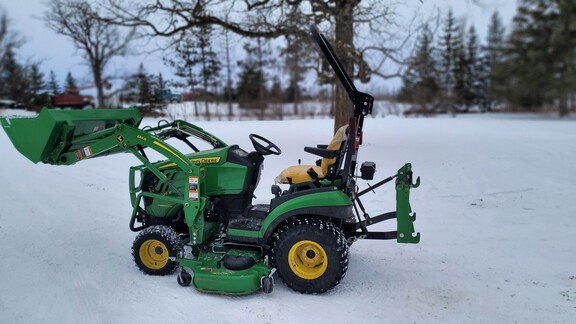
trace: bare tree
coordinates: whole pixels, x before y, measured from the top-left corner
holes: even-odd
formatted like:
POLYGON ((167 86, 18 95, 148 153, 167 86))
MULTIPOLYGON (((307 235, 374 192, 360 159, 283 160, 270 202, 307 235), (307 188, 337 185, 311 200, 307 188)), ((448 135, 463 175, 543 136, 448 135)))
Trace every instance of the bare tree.
POLYGON ((96 7, 91 4, 91 1, 83 0, 50 0, 46 2, 48 9, 44 14, 44 19, 48 27, 57 33, 65 36, 71 39, 78 50, 84 53, 84 57, 92 72, 94 85, 97 91, 98 108, 102 108, 105 104, 105 99, 104 90, 106 83, 104 72, 106 67, 113 57, 127 55, 129 43, 132 40, 134 33, 128 32, 123 36, 118 27, 107 23, 97 19, 98 13, 96 7))
MULTIPOLYGON (((403 1, 359 0, 340 0, 336 1, 314 0, 249 0, 239 1, 205 0, 188 1, 178 0, 165 1, 161 0, 146 0, 128 3, 120 0, 99 0, 103 10, 102 20, 110 23, 132 27, 142 27, 152 36, 172 36, 192 27, 209 24, 219 26, 242 36, 250 37, 273 38, 289 35, 298 36, 308 35, 308 27, 310 23, 322 24, 322 30, 332 29, 333 41, 336 50, 342 59, 342 63, 349 74, 363 82, 367 82, 373 74, 386 78, 400 76, 400 71, 384 72, 384 65, 391 60, 398 63, 402 63, 401 49, 408 37, 415 31, 407 31, 399 40, 394 32, 400 25, 394 20, 398 17, 394 10, 403 1), (293 13, 296 7, 301 14, 301 25, 295 28, 291 22, 293 18, 289 13, 293 13), (203 9, 208 9, 213 14, 205 15, 203 9)), ((348 97, 343 88, 337 86, 337 104, 335 116, 335 128, 347 123, 350 112, 348 97)))

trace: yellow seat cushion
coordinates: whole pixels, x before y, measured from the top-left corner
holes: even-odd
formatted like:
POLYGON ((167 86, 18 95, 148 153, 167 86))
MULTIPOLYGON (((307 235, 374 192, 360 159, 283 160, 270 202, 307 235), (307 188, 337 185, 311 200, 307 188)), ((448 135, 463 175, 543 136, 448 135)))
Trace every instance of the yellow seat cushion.
MULTIPOLYGON (((274 182, 286 184, 293 183, 291 184, 304 182, 315 181, 307 172, 311 167, 315 171, 318 176, 318 179, 323 179, 327 175, 329 166, 335 163, 337 159, 336 157, 332 158, 322 158, 321 161, 320 166, 302 165, 291 166, 282 171, 276 178, 274 182)), ((331 141, 325 148, 329 150, 340 151, 343 141, 345 141, 347 137, 346 130, 347 132, 348 125, 344 125, 337 130, 331 141)))
POLYGON ((291 166, 282 171, 276 178, 275 181, 277 183, 281 183, 285 184, 292 183, 298 183, 305 182, 314 181, 307 172, 311 168, 317 173, 319 178, 323 178, 324 174, 322 173, 322 169, 320 166, 304 165, 294 165, 296 166, 291 166))

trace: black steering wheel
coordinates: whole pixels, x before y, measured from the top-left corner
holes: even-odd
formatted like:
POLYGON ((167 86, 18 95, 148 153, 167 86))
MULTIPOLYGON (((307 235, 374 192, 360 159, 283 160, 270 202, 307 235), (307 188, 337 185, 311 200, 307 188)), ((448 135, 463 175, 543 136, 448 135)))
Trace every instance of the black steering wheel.
POLYGON ((276 155, 280 155, 281 153, 281 149, 276 145, 269 140, 259 135, 254 134, 250 134, 249 137, 257 153, 258 153, 263 156, 272 154, 276 155), (263 142, 263 144, 261 143, 259 142, 263 142))

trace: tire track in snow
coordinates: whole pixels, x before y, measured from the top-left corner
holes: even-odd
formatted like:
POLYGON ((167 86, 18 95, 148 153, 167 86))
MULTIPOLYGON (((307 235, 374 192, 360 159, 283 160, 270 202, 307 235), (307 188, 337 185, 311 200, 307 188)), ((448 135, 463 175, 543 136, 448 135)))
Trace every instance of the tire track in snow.
POLYGON ((74 271, 70 274, 73 290, 76 295, 80 297, 77 301, 79 305, 80 309, 75 309, 74 312, 82 314, 82 323, 95 324, 102 323, 102 320, 98 311, 98 308, 94 298, 95 295, 87 293, 86 292, 90 285, 87 285, 91 279, 82 268, 78 269, 78 265, 74 265, 74 271))

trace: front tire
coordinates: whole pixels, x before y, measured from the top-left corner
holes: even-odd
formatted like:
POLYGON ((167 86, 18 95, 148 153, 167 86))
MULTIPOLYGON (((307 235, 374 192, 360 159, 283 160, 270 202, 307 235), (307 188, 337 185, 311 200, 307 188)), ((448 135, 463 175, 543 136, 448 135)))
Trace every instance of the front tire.
POLYGON ((343 232, 332 223, 316 218, 310 219, 298 219, 289 223, 278 230, 274 237, 272 253, 272 260, 283 281, 291 288, 296 291, 309 294, 314 293, 323 293, 338 285, 345 275, 348 264, 348 246, 343 232))
POLYGON ((181 287, 189 287, 192 281, 192 277, 189 273, 184 270, 183 269, 179 275, 178 274, 177 281, 181 287))
POLYGON ((169 257, 175 257, 183 248, 183 244, 179 234, 169 226, 161 225, 149 227, 140 232, 134 241, 132 248, 132 254, 137 267, 143 272, 150 275, 165 275, 174 272, 177 266, 176 262, 169 260, 169 257))

